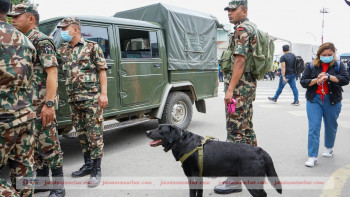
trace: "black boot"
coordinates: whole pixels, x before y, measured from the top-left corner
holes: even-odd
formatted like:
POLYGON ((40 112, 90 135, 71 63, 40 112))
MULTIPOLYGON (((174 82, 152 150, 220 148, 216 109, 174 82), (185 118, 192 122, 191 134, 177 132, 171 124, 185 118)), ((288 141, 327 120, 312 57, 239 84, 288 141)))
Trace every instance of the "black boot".
POLYGON ((53 185, 55 185, 55 188, 51 190, 50 191, 49 197, 64 197, 65 195, 64 182, 63 171, 62 167, 55 169, 51 169, 52 173, 52 176, 53 182, 58 183, 53 185))
MULTIPOLYGON (((47 179, 48 182, 49 180, 49 169, 46 165, 43 169, 37 169, 36 172, 36 177, 41 179, 39 184, 38 187, 44 187, 45 183, 45 180, 43 179, 47 179)), ((49 191, 49 188, 44 188, 46 189, 34 189, 34 193, 45 192, 49 191)))
POLYGON ((87 175, 90 174, 93 168, 93 161, 90 156, 84 156, 84 164, 79 170, 72 173, 72 177, 82 177, 87 175))
POLYGON ((99 185, 101 178, 101 158, 97 158, 99 159, 94 159, 93 162, 93 170, 92 170, 88 184, 88 187, 95 187, 99 185))

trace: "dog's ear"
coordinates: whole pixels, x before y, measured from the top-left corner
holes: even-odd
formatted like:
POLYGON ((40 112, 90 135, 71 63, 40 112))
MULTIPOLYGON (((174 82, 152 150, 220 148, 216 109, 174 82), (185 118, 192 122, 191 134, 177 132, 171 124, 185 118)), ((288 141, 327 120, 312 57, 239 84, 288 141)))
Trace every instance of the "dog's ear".
POLYGON ((170 132, 167 145, 165 146, 164 147, 164 151, 167 152, 174 146, 174 141, 175 143, 178 139, 179 140, 181 133, 181 129, 173 125, 168 125, 169 132, 170 132))
POLYGON ((180 138, 181 130, 179 127, 172 125, 170 125, 170 132, 169 143, 173 143, 179 139, 180 138))

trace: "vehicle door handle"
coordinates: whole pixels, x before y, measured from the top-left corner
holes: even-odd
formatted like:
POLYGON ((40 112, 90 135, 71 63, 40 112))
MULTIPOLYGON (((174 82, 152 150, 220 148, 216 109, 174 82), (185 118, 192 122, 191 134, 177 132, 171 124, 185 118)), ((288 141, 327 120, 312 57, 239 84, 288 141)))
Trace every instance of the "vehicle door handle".
POLYGON ((154 68, 160 68, 162 66, 159 64, 154 64, 154 68))

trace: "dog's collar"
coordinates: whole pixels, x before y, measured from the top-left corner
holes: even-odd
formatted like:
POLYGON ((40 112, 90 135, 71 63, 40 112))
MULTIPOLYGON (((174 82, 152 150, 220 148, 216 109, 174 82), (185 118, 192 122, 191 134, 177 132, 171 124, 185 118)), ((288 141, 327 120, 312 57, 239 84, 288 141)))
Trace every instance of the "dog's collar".
POLYGON ((198 164, 200 172, 199 171, 199 176, 202 177, 203 171, 203 147, 205 143, 209 140, 212 140, 216 138, 210 136, 206 136, 205 138, 201 140, 201 142, 200 146, 195 147, 194 149, 187 153, 185 153, 182 157, 181 155, 180 162, 183 164, 185 161, 187 159, 194 153, 197 151, 198 151, 198 164))

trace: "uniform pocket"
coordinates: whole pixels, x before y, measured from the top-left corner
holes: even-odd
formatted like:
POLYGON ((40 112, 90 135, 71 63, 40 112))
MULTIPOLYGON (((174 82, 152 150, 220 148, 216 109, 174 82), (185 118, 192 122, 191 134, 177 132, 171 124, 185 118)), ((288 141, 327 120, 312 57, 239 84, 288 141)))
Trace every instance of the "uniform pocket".
POLYGON ((95 65, 92 62, 90 58, 86 56, 81 56, 83 57, 80 57, 77 61, 78 64, 80 69, 83 70, 88 70, 95 69, 95 65))
POLYGON ((94 72, 89 71, 91 70, 84 70, 83 79, 83 81, 81 82, 86 83, 92 83, 97 82, 97 74, 94 72))

